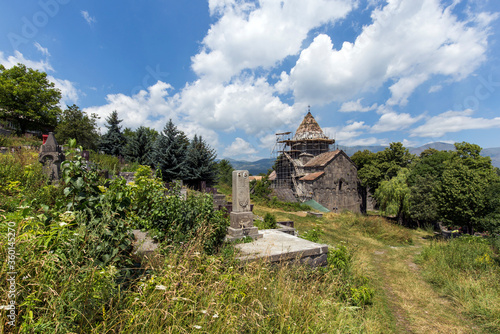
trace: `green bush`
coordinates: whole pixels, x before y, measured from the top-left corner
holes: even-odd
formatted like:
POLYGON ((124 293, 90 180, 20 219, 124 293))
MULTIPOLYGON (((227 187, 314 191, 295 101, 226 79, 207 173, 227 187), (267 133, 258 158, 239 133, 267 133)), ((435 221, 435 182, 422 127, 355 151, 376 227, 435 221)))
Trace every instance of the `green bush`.
POLYGON ((350 271, 351 267, 352 260, 352 256, 344 245, 339 246, 329 250, 328 255, 328 264, 332 270, 345 271, 350 271))
POLYGON ((108 171, 110 175, 116 175, 121 171, 121 167, 119 159, 115 156, 105 154, 97 153, 93 151, 90 151, 90 161, 96 164, 100 170, 106 170, 108 171))
POLYGON ((374 295, 375 293, 374 289, 363 285, 362 285, 358 287, 351 288, 351 296, 353 305, 358 306, 363 306, 372 304, 374 295))
POLYGON ((214 211, 213 206, 213 199, 211 195, 191 193, 184 200, 180 194, 180 189, 178 185, 174 185, 169 189, 164 188, 162 180, 152 176, 149 167, 141 166, 137 172, 135 181, 131 188, 132 203, 129 214, 130 219, 137 228, 149 230, 153 230, 156 237, 169 245, 178 245, 186 243, 198 235, 203 239, 206 252, 213 253, 222 244, 229 222, 222 211, 214 211), (203 231, 206 235, 199 235, 203 231))
POLYGON ((305 232, 301 237, 301 238, 314 242, 318 242, 320 237, 320 236, 324 234, 320 229, 319 229, 314 228, 310 230, 305 232))
POLYGON ((278 227, 276 218, 273 214, 269 213, 266 213, 263 223, 263 229, 275 229, 278 227))

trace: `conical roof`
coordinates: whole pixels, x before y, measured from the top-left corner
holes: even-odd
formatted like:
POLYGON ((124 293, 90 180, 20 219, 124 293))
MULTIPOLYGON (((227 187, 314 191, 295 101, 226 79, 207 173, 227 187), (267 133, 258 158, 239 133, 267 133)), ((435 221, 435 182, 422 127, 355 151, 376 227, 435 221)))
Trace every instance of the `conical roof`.
POLYGON ((304 118, 302 122, 297 129, 295 134, 293 140, 316 139, 329 139, 323 132, 321 128, 309 111, 304 118))

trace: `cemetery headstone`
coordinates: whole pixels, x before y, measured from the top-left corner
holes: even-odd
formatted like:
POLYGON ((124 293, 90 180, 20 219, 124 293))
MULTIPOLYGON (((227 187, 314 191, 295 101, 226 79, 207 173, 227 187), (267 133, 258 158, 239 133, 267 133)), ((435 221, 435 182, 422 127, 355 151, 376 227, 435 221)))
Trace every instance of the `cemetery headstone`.
POLYGON ((65 160, 65 156, 62 152, 61 148, 58 144, 54 135, 52 132, 50 132, 44 144, 40 147, 39 158, 39 162, 43 164, 45 172, 48 176, 50 180, 55 181, 59 181, 61 172, 60 169, 61 163, 65 160))
POLYGON ((253 214, 251 211, 250 200, 249 177, 248 171, 243 170, 232 171, 232 211, 230 214, 230 226, 228 229, 228 239, 237 239, 249 236, 255 239, 261 238, 263 234, 259 234, 257 227, 253 226, 253 214))

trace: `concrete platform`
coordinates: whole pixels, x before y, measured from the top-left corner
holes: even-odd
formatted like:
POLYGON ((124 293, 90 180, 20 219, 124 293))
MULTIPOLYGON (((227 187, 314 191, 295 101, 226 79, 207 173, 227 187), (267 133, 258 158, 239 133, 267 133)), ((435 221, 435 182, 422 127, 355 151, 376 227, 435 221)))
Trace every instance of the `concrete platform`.
POLYGON ((263 234, 262 238, 249 243, 235 245, 236 248, 240 250, 241 254, 239 258, 242 262, 250 261, 263 258, 271 262, 280 262, 297 261, 300 263, 306 263, 314 267, 319 266, 323 266, 327 264, 328 245, 315 243, 277 230, 260 230, 259 233, 263 234))

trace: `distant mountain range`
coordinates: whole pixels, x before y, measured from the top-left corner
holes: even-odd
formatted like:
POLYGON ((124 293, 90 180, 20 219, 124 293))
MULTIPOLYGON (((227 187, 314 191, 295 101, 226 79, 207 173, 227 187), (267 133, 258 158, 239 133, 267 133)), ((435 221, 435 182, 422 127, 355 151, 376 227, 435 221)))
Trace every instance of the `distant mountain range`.
MULTIPOLYGON (((250 174, 255 175, 262 173, 266 174, 268 170, 272 168, 274 161, 273 159, 263 159, 252 162, 225 158, 230 162, 234 169, 241 170, 248 170, 250 174)), ((439 150, 455 150, 455 145, 441 142, 437 142, 433 143, 427 144, 417 148, 408 148, 411 154, 419 155, 424 149, 432 148, 439 150)), ((352 146, 354 147, 338 146, 349 156, 351 156, 358 151, 368 150, 375 153, 384 150, 386 146, 352 146)), ((483 149, 481 153, 482 156, 491 156, 493 166, 500 168, 500 147, 496 148, 491 148, 483 149)))

